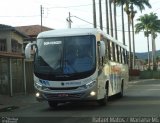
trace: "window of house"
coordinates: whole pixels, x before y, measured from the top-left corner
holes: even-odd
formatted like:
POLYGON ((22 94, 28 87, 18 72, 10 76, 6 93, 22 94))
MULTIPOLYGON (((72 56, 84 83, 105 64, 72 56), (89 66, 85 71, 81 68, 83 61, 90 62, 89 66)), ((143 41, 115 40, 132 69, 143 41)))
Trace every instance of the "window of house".
POLYGON ((21 52, 22 48, 22 44, 18 43, 18 41, 17 41, 13 39, 12 38, 11 43, 12 52, 21 52))
POLYGON ((6 39, 0 39, 0 51, 6 51, 7 49, 6 39))

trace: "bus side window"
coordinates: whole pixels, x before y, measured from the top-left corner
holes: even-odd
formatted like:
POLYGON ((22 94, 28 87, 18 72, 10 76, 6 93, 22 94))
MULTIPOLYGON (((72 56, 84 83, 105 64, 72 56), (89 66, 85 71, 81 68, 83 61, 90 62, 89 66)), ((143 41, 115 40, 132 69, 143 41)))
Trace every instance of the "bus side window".
POLYGON ((119 51, 120 55, 120 62, 123 63, 122 56, 123 56, 122 53, 123 55, 122 51, 122 47, 120 47, 120 53, 119 51))
MULTIPOLYGON (((100 52, 101 50, 101 45, 100 41, 97 42, 98 50, 98 55, 99 59, 98 57, 99 61, 98 59, 99 66, 103 66, 105 62, 106 51, 105 50, 105 55, 103 56, 102 57, 100 52)), ((102 40, 102 42, 103 42, 103 41, 102 40)), ((105 44, 104 43, 104 45, 105 45, 105 44)), ((103 47, 103 49, 104 49, 104 48, 103 47)), ((105 47, 105 49, 106 49, 106 48, 105 47)))
POLYGON ((108 44, 108 39, 104 38, 103 41, 104 39, 106 49, 105 52, 104 63, 108 63, 107 62, 109 58, 109 52, 110 50, 108 44))
POLYGON ((116 43, 112 42, 112 47, 113 53, 112 51, 113 55, 113 61, 116 61, 115 54, 115 44, 116 43))
POLYGON ((119 47, 120 46, 116 45, 115 49, 116 53, 115 51, 116 59, 116 61, 119 62, 120 61, 119 58, 119 47))
POLYGON ((111 60, 111 49, 110 44, 110 40, 107 39, 107 46, 108 50, 107 55, 108 53, 108 59, 111 60))
POLYGON ((127 64, 128 64, 128 57, 127 50, 123 49, 123 55, 124 63, 127 64))

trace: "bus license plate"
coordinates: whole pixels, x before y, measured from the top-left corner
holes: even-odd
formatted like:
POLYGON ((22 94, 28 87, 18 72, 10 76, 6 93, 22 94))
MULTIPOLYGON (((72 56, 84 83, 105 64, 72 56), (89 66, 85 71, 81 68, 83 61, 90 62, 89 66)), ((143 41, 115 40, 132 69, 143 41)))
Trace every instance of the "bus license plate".
POLYGON ((68 97, 68 94, 62 93, 57 95, 59 96, 57 97, 68 97))

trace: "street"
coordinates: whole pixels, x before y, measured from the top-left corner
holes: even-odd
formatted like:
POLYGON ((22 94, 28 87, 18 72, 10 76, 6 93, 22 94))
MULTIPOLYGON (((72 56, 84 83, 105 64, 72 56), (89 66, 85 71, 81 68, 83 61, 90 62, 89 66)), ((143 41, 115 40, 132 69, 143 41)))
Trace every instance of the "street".
MULTIPOLYGON (((100 117, 104 118, 111 117, 151 117, 158 118, 160 115, 160 80, 143 80, 138 82, 130 83, 128 88, 125 92, 125 93, 124 97, 119 99, 115 97, 111 97, 108 102, 107 106, 100 106, 95 102, 72 103, 60 104, 57 108, 53 109, 49 108, 48 103, 46 102, 38 102, 34 101, 31 103, 27 104, 22 107, 16 108, 15 110, 9 111, 1 111, 0 113, 0 117, 8 117, 21 118, 18 120, 22 121, 25 120, 26 122, 29 120, 29 122, 36 120, 39 121, 46 121, 46 119, 53 121, 53 116, 55 121, 62 122, 66 122, 70 123, 75 122, 79 123, 84 122, 100 122, 100 118, 99 120, 95 119, 100 117), (44 118, 44 117, 48 117, 49 118, 44 118)), ((103 119, 103 122, 108 122, 107 119, 103 119)), ((159 119, 156 119, 157 122, 159 122, 159 119)), ((149 120, 151 119, 147 119, 145 120, 149 120)))

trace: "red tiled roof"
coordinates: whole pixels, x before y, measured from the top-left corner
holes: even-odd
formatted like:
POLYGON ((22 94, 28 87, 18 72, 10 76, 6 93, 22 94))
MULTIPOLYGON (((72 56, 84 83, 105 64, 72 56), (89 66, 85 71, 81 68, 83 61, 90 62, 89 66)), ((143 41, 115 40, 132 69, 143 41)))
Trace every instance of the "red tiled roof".
POLYGON ((10 31, 14 31, 22 36, 26 38, 27 37, 28 37, 26 34, 18 30, 14 27, 8 25, 2 24, 0 24, 0 31, 4 31, 5 30, 10 31))
MULTIPOLYGON (((36 37, 41 31, 41 26, 39 25, 31 25, 29 26, 21 26, 15 27, 17 30, 31 37, 36 37)), ((52 28, 47 28, 49 27, 42 26, 42 31, 45 31, 52 30, 52 28)))

